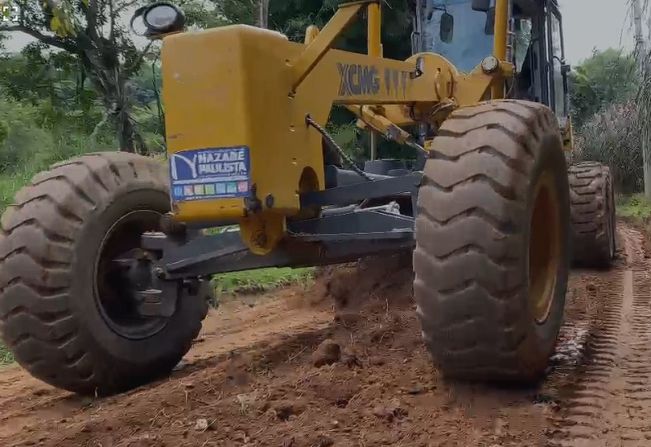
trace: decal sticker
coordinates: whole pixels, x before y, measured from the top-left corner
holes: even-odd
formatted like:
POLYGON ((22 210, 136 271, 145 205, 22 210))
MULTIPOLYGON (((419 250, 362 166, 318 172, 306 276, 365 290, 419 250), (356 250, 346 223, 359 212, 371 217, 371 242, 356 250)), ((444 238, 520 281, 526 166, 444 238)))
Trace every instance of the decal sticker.
POLYGON ((170 159, 170 166, 171 188, 173 201, 188 201, 243 197, 249 195, 251 181, 250 174, 250 168, 249 147, 218 148, 213 148, 183 151, 173 154, 170 159))

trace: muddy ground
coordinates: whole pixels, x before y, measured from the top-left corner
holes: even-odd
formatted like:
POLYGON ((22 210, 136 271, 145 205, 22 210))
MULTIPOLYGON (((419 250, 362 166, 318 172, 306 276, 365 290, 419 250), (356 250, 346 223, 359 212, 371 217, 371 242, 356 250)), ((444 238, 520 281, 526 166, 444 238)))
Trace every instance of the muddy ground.
POLYGON ((626 224, 620 225, 620 251, 617 266, 609 272, 573 271, 567 298, 566 320, 547 380, 536 388, 503 388, 445 383, 434 368, 421 342, 411 295, 410 263, 399 256, 325 272, 311 289, 291 288, 251 301, 230 303, 210 315, 189 356, 171 378, 119 397, 100 399, 83 398, 53 389, 35 380, 16 367, 0 369, 0 446, 273 446, 278 447, 385 446, 651 446, 651 266, 642 232, 626 224))

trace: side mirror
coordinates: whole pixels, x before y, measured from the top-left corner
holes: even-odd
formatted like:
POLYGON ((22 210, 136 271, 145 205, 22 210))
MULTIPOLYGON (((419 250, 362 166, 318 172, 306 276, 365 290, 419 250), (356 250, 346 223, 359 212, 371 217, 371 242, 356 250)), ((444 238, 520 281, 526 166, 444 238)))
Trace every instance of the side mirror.
POLYGON ((441 41, 447 43, 451 43, 453 39, 454 27, 454 16, 446 12, 441 16, 440 31, 440 37, 441 41))
POLYGON ((487 12, 490 10, 491 6, 491 0, 473 0, 472 3, 472 9, 475 11, 487 12))

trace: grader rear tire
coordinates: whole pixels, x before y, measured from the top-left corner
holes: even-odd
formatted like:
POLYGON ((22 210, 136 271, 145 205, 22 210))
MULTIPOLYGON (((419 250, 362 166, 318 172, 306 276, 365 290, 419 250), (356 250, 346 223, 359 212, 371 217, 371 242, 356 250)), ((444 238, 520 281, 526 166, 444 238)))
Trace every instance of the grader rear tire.
POLYGON ((19 363, 34 376, 54 386, 82 394, 111 394, 127 390, 169 373, 189 349, 200 328, 207 311, 207 303, 199 294, 181 297, 173 317, 143 317, 134 312, 133 295, 122 280, 120 262, 111 262, 139 249, 141 233, 158 229, 161 214, 170 211, 166 168, 155 160, 124 153, 105 153, 85 156, 54 166, 51 171, 39 174, 17 194, 16 201, 2 216, 0 242, 0 335, 19 363))
POLYGON ((606 268, 610 266, 615 258, 616 248, 616 216, 613 183, 609 167, 596 162, 584 162, 570 167, 568 172, 571 198, 571 214, 574 263, 583 267, 606 268))
POLYGON ((415 279, 414 288, 424 339, 437 365, 446 377, 466 380, 532 382, 543 377, 562 322, 570 259, 569 192, 565 161, 557 119, 544 105, 521 101, 495 101, 457 110, 449 117, 434 140, 419 194, 414 259, 415 279))

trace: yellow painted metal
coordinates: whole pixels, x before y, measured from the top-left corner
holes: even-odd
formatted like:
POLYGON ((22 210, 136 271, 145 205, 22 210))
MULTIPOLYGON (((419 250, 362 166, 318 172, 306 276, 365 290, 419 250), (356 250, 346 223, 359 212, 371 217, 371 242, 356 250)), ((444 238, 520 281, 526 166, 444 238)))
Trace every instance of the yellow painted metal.
POLYGON ((368 55, 372 57, 382 57, 381 19, 381 6, 379 2, 375 3, 368 4, 368 55))
MULTIPOLYGON (((248 147, 250 151, 250 173, 255 195, 247 200, 240 198, 174 202, 173 207, 176 218, 184 222, 239 222, 243 240, 255 254, 268 254, 285 235, 285 219, 306 216, 300 205, 300 193, 324 189, 323 143, 321 135, 305 123, 307 114, 322 125, 326 123, 333 105, 340 104, 361 112, 360 105, 365 105, 377 116, 374 126, 385 132, 389 127, 427 122, 437 126, 454 108, 476 103, 483 98, 499 73, 488 76, 479 69, 463 75, 445 58, 431 53, 421 53, 403 61, 330 49, 334 40, 365 6, 379 7, 376 0, 344 5, 323 30, 312 28, 306 37, 306 44, 293 43, 279 33, 241 25, 173 35, 164 39, 162 59, 168 150, 170 157, 181 151, 207 148, 248 147)), ((370 53, 377 52, 377 46, 369 45, 370 53)))
MULTIPOLYGON (((191 33, 179 34, 166 39, 162 50, 167 139, 170 156, 178 152, 192 149, 246 146, 250 149, 251 174, 257 197, 263 206, 262 214, 294 215, 299 207, 298 190, 303 175, 313 176, 317 187, 324 187, 320 136, 308 130, 305 124, 305 115, 311 112, 323 122, 327 117, 328 98, 324 98, 323 105, 312 108, 307 97, 291 98, 287 94, 291 86, 291 74, 285 59, 300 55, 303 45, 291 43, 283 36, 276 32, 241 25, 191 33), (266 209, 266 199, 270 196, 272 208, 266 209)), ((174 203, 174 210, 179 220, 188 222, 242 219, 250 213, 244 200, 240 198, 181 202, 174 203)))
POLYGON ((365 126, 382 134, 394 141, 398 143, 403 144, 413 140, 411 134, 407 132, 385 117, 383 114, 382 106, 365 106, 353 107, 348 107, 358 115, 363 126, 365 126))
POLYGON ((286 230, 284 216, 273 213, 268 213, 264 214, 251 214, 239 222, 240 226, 240 233, 243 240, 246 241, 251 252, 257 255, 265 255, 270 253, 277 245, 285 234, 286 230))
MULTIPOLYGON (((368 46, 367 52, 369 56, 378 58, 383 56, 381 29, 381 5, 378 1, 378 3, 369 4, 367 13, 368 19, 368 46)), ((375 160, 378 152, 378 136, 375 131, 371 130, 369 136, 370 156, 370 160, 375 160)))
POLYGON ((300 54, 296 59, 289 59, 292 70, 292 80, 291 92, 295 92, 303 81, 331 47, 334 41, 340 34, 355 18, 360 11, 365 5, 364 3, 355 3, 341 6, 335 14, 319 34, 300 54))
POLYGON ((496 0, 495 11, 494 45, 494 56, 500 61, 506 61, 508 30, 508 19, 509 0, 496 0))
MULTIPOLYGON (((495 11, 494 45, 494 55, 501 63, 506 61, 507 55, 508 33, 509 9, 509 0, 496 0, 495 11)), ((497 79, 492 88, 492 93, 491 97, 494 99, 500 99, 505 97, 505 85, 497 79)))
POLYGON ((529 305, 533 316, 538 324, 544 324, 549 317, 554 299, 554 292, 558 279, 558 266, 562 262, 563 242, 561 228, 562 227, 560 202, 556 199, 559 195, 553 170, 546 170, 539 178, 534 188, 529 247, 529 305))
MULTIPOLYGON (((409 58, 406 62, 415 64, 420 57, 424 62, 425 72, 431 71, 434 75, 434 82, 428 84, 440 100, 434 102, 425 100, 400 104, 387 104, 382 106, 381 113, 387 120, 397 126, 406 126, 415 124, 422 121, 431 123, 436 127, 449 113, 459 106, 474 104, 486 96, 491 84, 495 80, 495 75, 486 74, 478 67, 468 74, 459 72, 455 66, 443 56, 432 53, 418 53, 409 58)), ((360 117, 360 104, 354 104, 347 108, 360 117)))
POLYGON ((309 46, 316 38, 320 32, 319 28, 318 27, 314 25, 309 25, 306 30, 305 39, 304 43, 309 46))

